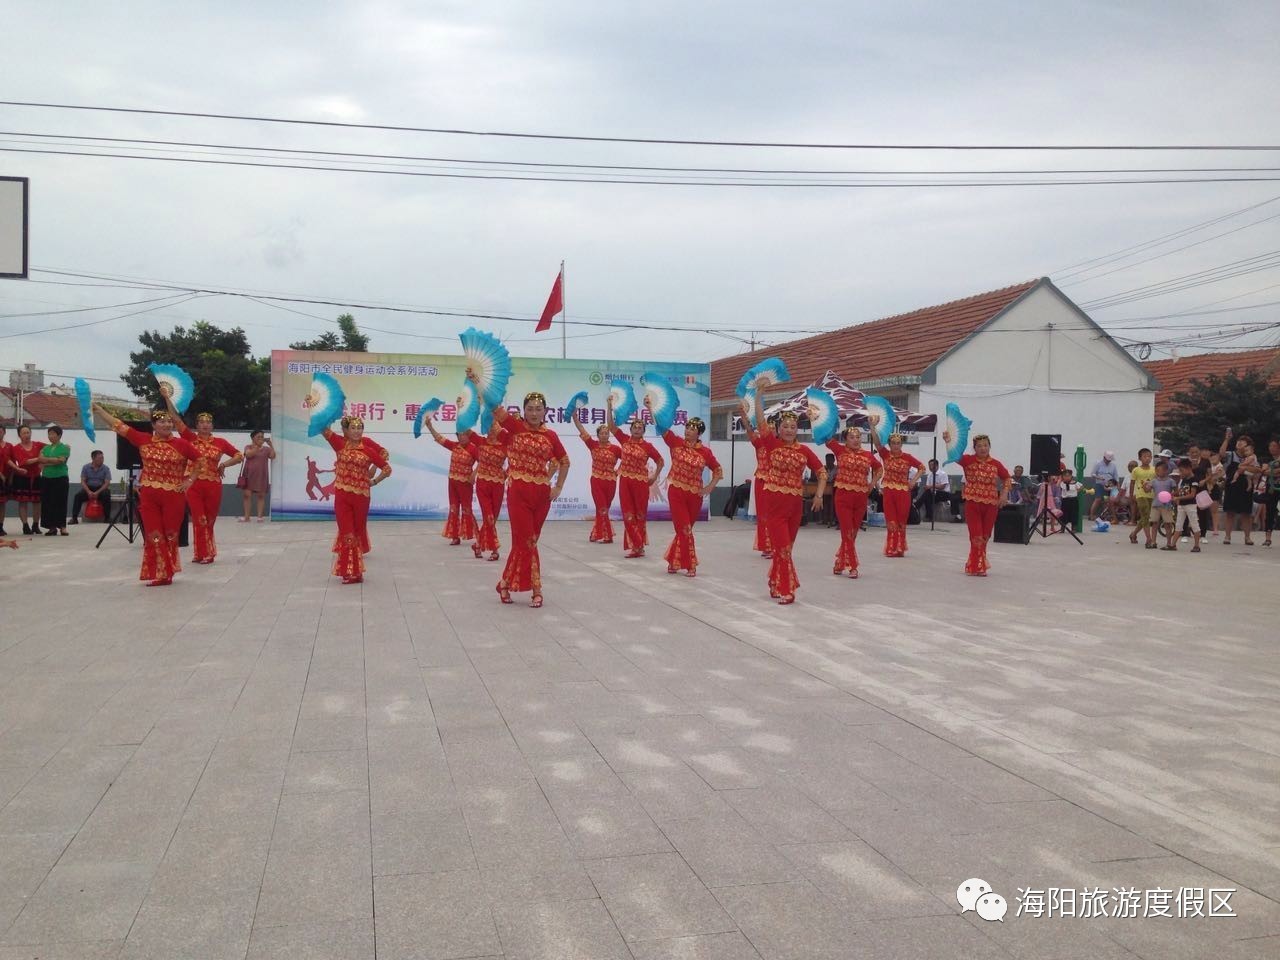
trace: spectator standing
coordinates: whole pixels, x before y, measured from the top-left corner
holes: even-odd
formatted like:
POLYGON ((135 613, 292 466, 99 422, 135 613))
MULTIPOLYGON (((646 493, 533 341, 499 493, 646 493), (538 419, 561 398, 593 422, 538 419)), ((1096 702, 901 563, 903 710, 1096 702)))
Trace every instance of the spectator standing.
POLYGON ((110 484, 112 476, 110 468, 105 465, 103 451, 94 449, 91 454, 91 461, 82 467, 80 478, 80 487, 75 494, 70 524, 77 525, 82 507, 91 499, 95 499, 103 506, 104 518, 109 510, 110 500, 110 484))
POLYGON ((1215 537, 1219 536, 1220 528, 1221 505, 1225 480, 1225 469, 1218 453, 1214 451, 1209 453, 1208 458, 1210 464, 1207 478, 1209 482, 1208 488, 1211 496, 1211 519, 1212 535, 1215 537))
MULTIPOLYGON (((1157 535, 1163 532, 1167 539, 1165 549, 1172 549, 1172 539, 1177 533, 1173 525, 1177 513, 1172 498, 1176 481, 1169 475, 1168 460, 1162 457, 1155 465, 1155 477, 1152 481, 1152 490, 1153 502, 1151 510, 1151 522, 1157 535), (1169 493, 1168 502, 1161 501, 1161 493, 1169 493)), ((1147 545, 1147 549, 1156 549, 1155 537, 1147 545)))
POLYGON ((1172 501, 1176 508, 1174 524, 1167 541, 1166 550, 1176 551, 1178 533, 1185 523, 1189 526, 1194 542, 1191 552, 1200 552, 1201 531, 1199 525, 1196 497, 1204 488, 1204 481, 1195 481, 1191 459, 1183 458, 1179 463, 1179 472, 1172 494, 1172 501))
POLYGON ((1261 470, 1253 450, 1251 437, 1245 435, 1236 439, 1234 451, 1228 449, 1232 436, 1232 430, 1228 427, 1219 451, 1225 470, 1223 509, 1226 515, 1224 545, 1229 545, 1232 531, 1237 525, 1243 533, 1245 545, 1252 546, 1253 485, 1255 477, 1261 470))
POLYGON ((1280 513, 1280 440, 1272 439, 1268 445, 1270 459, 1267 466, 1268 495, 1264 546, 1272 546, 1272 532, 1276 528, 1280 513))
POLYGON ((41 488, 40 484, 41 468, 39 461, 42 445, 33 440, 31 426, 21 425, 17 430, 18 440, 11 452, 14 470, 11 474, 11 495, 17 502, 24 535, 31 535, 39 530, 41 514, 41 488))
POLYGON ((4 527, 4 521, 7 508, 7 502, 10 496, 10 480, 11 472, 14 468, 13 461, 13 446, 5 440, 6 428, 0 423, 0 537, 7 536, 4 527))
POLYGON ((1152 451, 1148 448, 1144 448, 1139 451, 1139 464, 1130 470, 1129 495, 1134 507, 1135 528, 1130 536, 1130 542, 1136 545, 1139 532, 1144 533, 1146 543, 1149 547, 1155 543, 1155 532, 1151 524, 1151 513, 1153 493, 1152 482, 1155 478, 1155 470, 1152 466, 1152 451))
POLYGON ((270 462, 277 457, 271 440, 266 438, 263 431, 258 430, 251 433, 251 442, 243 450, 244 461, 236 485, 241 489, 243 502, 243 516, 238 522, 250 522, 252 501, 257 498, 257 522, 264 522, 269 486, 270 462))
POLYGON ((62 442, 63 431, 60 426, 54 425, 47 428, 48 444, 42 447, 38 460, 41 471, 41 521, 46 529, 46 536, 67 536, 67 512, 69 485, 69 474, 67 464, 70 453, 70 447, 62 442))

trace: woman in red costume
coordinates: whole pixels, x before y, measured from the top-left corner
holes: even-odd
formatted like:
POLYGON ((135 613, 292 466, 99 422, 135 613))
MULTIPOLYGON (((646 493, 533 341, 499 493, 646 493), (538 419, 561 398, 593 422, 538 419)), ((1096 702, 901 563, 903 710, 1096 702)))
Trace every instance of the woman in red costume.
POLYGON ((889 438, 889 448, 876 444, 883 463, 882 499, 887 531, 884 553, 887 557, 904 557, 907 550, 906 526, 911 504, 910 479, 912 470, 921 470, 925 467, 918 459, 902 451, 904 435, 894 432, 889 438))
POLYGON ((473 550, 477 559, 487 551, 489 561, 499 560, 500 543, 497 532, 497 523, 503 501, 506 478, 505 464, 507 456, 503 429, 495 422, 491 426, 483 442, 478 444, 476 453, 475 494, 480 506, 481 520, 473 550))
MULTIPOLYGON (((755 508, 756 522, 755 539, 753 549, 761 554, 763 559, 772 559, 770 546, 767 508, 764 493, 764 484, 769 472, 769 449, 765 441, 766 436, 772 435, 772 427, 767 423, 762 424, 758 430, 752 427, 749 416, 744 413, 744 420, 750 441, 755 449, 757 462, 753 477, 752 502, 755 508)), ((748 403, 743 400, 743 410, 749 410, 748 403)))
POLYGON ((18 442, 10 447, 11 464, 10 497, 16 501, 24 536, 40 530, 41 497, 40 481, 41 469, 39 459, 43 445, 32 440, 30 426, 20 425, 17 432, 18 442), (28 509, 33 515, 28 523, 28 509))
MULTIPOLYGON (((987 544, 991 538, 999 509, 1008 499, 1011 475, 1003 464, 990 456, 990 437, 984 433, 973 436, 973 454, 964 454, 956 461, 963 469, 965 478, 963 497, 965 501, 965 517, 970 537, 970 550, 965 567, 966 575, 986 577, 990 567, 987 558, 987 544)), ((951 443, 950 431, 943 431, 944 443, 951 443)))
POLYGON ((642 558, 647 544, 647 513, 651 492, 659 481, 665 462, 658 449, 644 439, 645 423, 638 415, 630 422, 628 434, 616 425, 610 394, 606 402, 606 426, 620 444, 619 489, 624 528, 623 546, 626 558, 642 558), (647 465, 654 462, 654 469, 651 474, 647 465))
POLYGON ((597 438, 593 440, 582 424, 583 408, 579 408, 573 420, 581 438, 589 450, 592 458, 590 485, 595 511, 595 518, 588 542, 613 543, 614 533, 609 514, 617 487, 618 465, 621 455, 621 448, 609 442, 610 428, 604 423, 597 428, 597 438))
POLYGON ((835 559, 833 574, 839 576, 847 570, 850 578, 856 579, 859 575, 856 539, 867 510, 869 490, 879 482, 884 468, 872 452, 862 449, 860 429, 850 423, 845 429, 843 441, 832 439, 826 445, 836 456, 837 471, 835 482, 834 506, 840 529, 841 541, 835 559))
MULTIPOLYGON (((472 430, 459 431, 456 440, 450 440, 439 433, 434 426, 435 413, 425 422, 436 443, 450 451, 450 463, 448 475, 448 491, 449 515, 441 535, 454 546, 459 545, 462 540, 476 541, 477 535, 476 524, 472 508, 476 462, 478 458, 480 443, 472 430)), ((478 544, 473 544, 473 552, 480 556, 478 544)))
POLYGON ((207 412, 196 416, 197 430, 187 427, 167 396, 170 414, 180 436, 194 447, 199 453, 195 478, 186 495, 194 529, 194 562, 198 564, 210 564, 214 562, 217 552, 214 529, 220 510, 223 480, 225 470, 243 461, 242 452, 222 437, 213 436, 213 416, 207 412))
POLYGON ((388 453, 383 447, 364 435, 364 420, 357 416, 343 416, 340 421, 342 437, 327 427, 321 433, 336 453, 335 476, 334 513, 338 531, 332 550, 336 555, 332 573, 341 577, 344 584, 362 583, 365 567, 363 556, 372 549, 366 528, 372 487, 387 479, 392 473, 388 453))
MULTIPOLYGON (((685 569, 687 577, 696 577, 697 558, 693 527, 700 513, 703 498, 708 496, 723 476, 722 468, 709 447, 703 445, 700 438, 705 431, 705 423, 698 417, 688 420, 682 439, 670 429, 662 436, 671 451, 671 466, 668 476, 668 497, 675 536, 665 555, 670 575, 685 569), (705 485, 701 482, 705 469, 712 470, 711 481, 705 485)), ((647 395, 645 401, 646 409, 652 406, 647 395)))
MULTIPOLYGON (((495 426, 502 426, 508 461, 508 512, 513 543, 505 569, 495 589, 503 603, 512 603, 511 592, 532 591, 530 607, 539 608, 543 603, 538 540, 552 501, 559 497, 568 473, 569 459, 558 436, 545 425, 546 399, 540 392, 531 392, 524 397, 522 417, 511 417, 501 405, 493 410, 495 426), (556 477, 554 487, 551 481, 552 471, 556 477)), ((468 376, 474 380, 474 374, 469 369, 468 376)))
POLYGON ((153 432, 149 434, 135 430, 96 404, 95 408, 108 422, 116 433, 138 448, 143 467, 138 484, 139 510, 143 527, 144 549, 139 579, 148 582, 149 586, 171 585, 174 575, 181 570, 178 539, 186 505, 185 495, 196 477, 201 454, 191 443, 173 435, 174 422, 167 410, 157 410, 151 415, 153 432))
MULTIPOLYGON (((770 466, 763 483, 763 496, 767 502, 768 532, 772 555, 768 579, 770 595, 782 605, 794 604, 796 590, 800 585, 792 557, 792 550, 802 519, 805 469, 812 470, 819 480, 813 501, 813 512, 820 513, 827 483, 825 467, 809 446, 797 443, 798 415, 788 410, 780 415, 776 431, 761 432, 762 448, 768 451, 770 466)), ((756 422, 763 423, 761 400, 756 396, 756 422)))

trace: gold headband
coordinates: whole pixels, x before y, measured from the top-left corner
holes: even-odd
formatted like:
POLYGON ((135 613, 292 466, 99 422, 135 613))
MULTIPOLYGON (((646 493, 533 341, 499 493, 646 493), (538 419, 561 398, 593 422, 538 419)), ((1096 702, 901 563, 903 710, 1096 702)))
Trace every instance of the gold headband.
POLYGON ((207 422, 212 423, 214 419, 212 414, 207 412, 202 412, 196 418, 197 422, 207 422))
POLYGON ((899 442, 904 442, 904 435, 898 432, 894 432, 889 435, 888 441, 891 443, 896 440, 899 442))
POLYGON ((359 426, 364 427, 364 421, 362 417, 353 415, 351 416, 344 416, 340 421, 341 426, 344 428, 359 426))
POLYGON ((700 435, 705 432, 705 423, 701 418, 695 417, 688 420, 688 426, 694 427, 700 435))
POLYGON ((544 407, 547 405, 546 397, 543 393, 536 391, 531 391, 524 398, 523 404, 527 406, 530 403, 536 401, 541 402, 544 407))
POLYGON ((986 441, 989 445, 990 439, 989 435, 985 434, 977 434, 972 438, 972 442, 975 446, 979 441, 986 441))
POLYGON ((784 411, 779 414, 779 421, 788 420, 798 422, 799 417, 798 414, 792 411, 784 411))
POLYGON ((150 419, 153 423, 164 420, 172 420, 171 416, 167 410, 156 410, 151 413, 150 419))

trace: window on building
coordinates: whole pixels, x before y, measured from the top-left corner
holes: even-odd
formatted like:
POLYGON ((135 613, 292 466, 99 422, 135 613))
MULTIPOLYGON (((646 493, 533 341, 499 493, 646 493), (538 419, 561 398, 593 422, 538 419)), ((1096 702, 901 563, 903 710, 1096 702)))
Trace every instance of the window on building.
POLYGON ((710 436, 711 440, 725 441, 730 439, 729 435, 730 421, 732 414, 728 412, 711 413, 710 436))

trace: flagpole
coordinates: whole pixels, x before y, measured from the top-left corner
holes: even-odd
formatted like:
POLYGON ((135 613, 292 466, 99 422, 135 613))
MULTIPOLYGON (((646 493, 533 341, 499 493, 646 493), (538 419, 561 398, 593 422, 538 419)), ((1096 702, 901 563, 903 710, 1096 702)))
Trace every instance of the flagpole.
POLYGON ((562 259, 560 274, 562 306, 561 322, 562 328, 562 359, 567 359, 567 334, 566 330, 567 320, 567 304, 566 287, 564 279, 564 262, 562 259))

